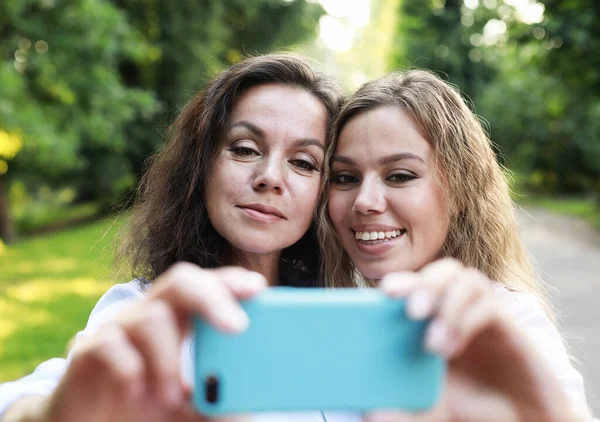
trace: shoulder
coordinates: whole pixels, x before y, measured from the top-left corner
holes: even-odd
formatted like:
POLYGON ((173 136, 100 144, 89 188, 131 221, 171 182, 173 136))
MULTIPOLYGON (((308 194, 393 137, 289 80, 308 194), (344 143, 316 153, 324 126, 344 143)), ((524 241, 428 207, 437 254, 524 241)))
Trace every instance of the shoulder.
POLYGON ((500 284, 494 287, 495 295, 499 300, 503 309, 509 316, 513 317, 526 332, 537 341, 540 341, 539 346, 547 350, 545 355, 558 359, 559 361, 568 360, 568 355, 558 328, 551 320, 540 304, 540 300, 534 295, 526 293, 510 290, 500 284))
POLYGON ((116 284, 109 288, 98 301, 92 311, 84 331, 88 332, 95 329, 116 315, 124 307, 131 303, 144 297, 144 292, 143 288, 138 280, 134 280, 127 283, 120 284, 116 284))
POLYGON ((572 364, 568 349, 558 328, 551 320, 540 304, 540 300, 535 296, 531 294, 510 290, 500 284, 494 287, 496 296, 500 301, 503 309, 509 316, 513 317, 532 341, 540 356, 551 365, 556 375, 560 380, 565 391, 575 402, 586 407, 586 395, 582 376, 572 364))
POLYGON ((501 284, 495 283, 493 288, 495 295, 502 304, 505 310, 512 315, 520 320, 523 319, 529 319, 533 317, 538 322, 546 322, 551 323, 549 318, 541 306, 539 298, 532 294, 522 292, 509 289, 501 284))
POLYGON ((92 311, 92 315, 101 312, 116 303, 123 301, 139 299, 144 295, 143 289, 138 280, 134 280, 127 283, 120 284, 116 284, 109 288, 99 300, 92 311))

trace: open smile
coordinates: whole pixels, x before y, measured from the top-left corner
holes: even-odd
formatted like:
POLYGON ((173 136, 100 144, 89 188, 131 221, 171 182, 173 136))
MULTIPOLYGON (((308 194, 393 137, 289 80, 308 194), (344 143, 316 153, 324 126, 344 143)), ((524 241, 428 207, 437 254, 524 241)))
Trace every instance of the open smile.
POLYGON ((372 243, 372 242, 389 240, 400 236, 406 232, 406 229, 397 229, 390 231, 353 231, 355 235, 355 239, 367 243, 372 243))
POLYGON ((408 230, 404 229, 382 230, 377 231, 373 230, 366 231, 358 231, 352 230, 356 242, 355 244, 358 251, 364 255, 375 256, 384 254, 396 245, 408 230))

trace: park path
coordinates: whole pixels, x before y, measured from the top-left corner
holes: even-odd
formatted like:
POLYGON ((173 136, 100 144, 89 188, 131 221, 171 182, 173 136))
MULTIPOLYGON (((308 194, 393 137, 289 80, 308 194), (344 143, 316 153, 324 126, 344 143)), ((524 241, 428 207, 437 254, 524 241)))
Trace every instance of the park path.
POLYGON ((588 402, 596 417, 600 416, 600 252, 600 235, 584 222, 568 217, 555 215, 539 210, 525 210, 518 215, 524 242, 537 263, 542 279, 556 289, 551 295, 561 318, 561 329, 571 349, 571 354, 579 361, 577 364, 584 377, 588 394, 588 402))

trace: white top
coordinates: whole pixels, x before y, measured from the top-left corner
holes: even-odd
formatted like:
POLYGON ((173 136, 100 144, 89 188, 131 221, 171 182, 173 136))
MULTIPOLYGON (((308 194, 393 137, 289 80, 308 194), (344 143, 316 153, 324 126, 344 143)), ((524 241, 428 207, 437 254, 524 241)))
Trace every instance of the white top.
MULTIPOLYGON (((572 366, 559 332, 539 305, 536 298, 530 295, 508 291, 502 287, 497 287, 496 294, 506 304, 504 308, 520 322, 539 348, 539 352, 551 363, 566 393, 578 406, 587 407, 582 375, 572 366)), ((0 384, 0 419, 7 408, 19 398, 32 395, 50 395, 65 372, 69 362, 69 358, 54 358, 40 364, 33 373, 16 381, 0 384)), ((137 282, 133 281, 128 283, 115 285, 108 290, 97 303, 91 314, 85 329, 77 334, 76 342, 87 336, 104 323, 119 313, 120 309, 133 301, 143 297, 143 293, 137 282)), ((256 418, 263 422, 274 421, 323 422, 323 416, 320 412, 295 414, 262 414, 256 418)), ((353 413, 325 412, 326 422, 359 422, 362 416, 353 413)), ((182 348, 183 376, 189 379, 192 365, 189 343, 189 338, 182 348)), ((590 417, 590 421, 598 421, 590 417)))

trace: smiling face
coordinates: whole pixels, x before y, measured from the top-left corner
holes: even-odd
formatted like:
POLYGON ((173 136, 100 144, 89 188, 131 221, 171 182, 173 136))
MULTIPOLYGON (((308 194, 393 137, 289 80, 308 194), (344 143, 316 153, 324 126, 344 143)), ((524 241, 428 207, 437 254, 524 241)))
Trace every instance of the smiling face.
POLYGON ((301 88, 277 84, 266 84, 250 88, 239 98, 232 112, 220 151, 212 167, 207 185, 206 203, 209 219, 216 230, 231 244, 235 254, 242 259, 247 254, 260 255, 277 254, 300 239, 310 227, 319 193, 326 135, 327 113, 324 105, 310 93, 301 88))
POLYGON ((409 116, 399 106, 382 106, 353 116, 342 129, 331 165, 331 181, 328 210, 335 229, 345 249, 357 268, 366 278, 379 279, 391 272, 416 270, 437 258, 448 231, 448 214, 446 210, 444 192, 438 181, 434 153, 430 144, 422 135, 409 116))

